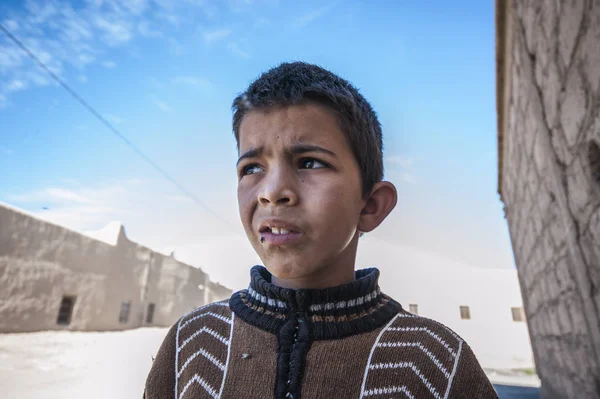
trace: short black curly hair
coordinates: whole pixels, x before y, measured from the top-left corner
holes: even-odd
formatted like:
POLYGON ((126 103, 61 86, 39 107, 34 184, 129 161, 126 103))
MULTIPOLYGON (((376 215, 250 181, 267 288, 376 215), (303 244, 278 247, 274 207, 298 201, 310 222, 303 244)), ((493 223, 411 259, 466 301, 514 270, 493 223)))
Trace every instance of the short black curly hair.
POLYGON ((303 62, 283 63, 267 71, 249 85, 246 91, 235 98, 233 102, 233 130, 238 146, 240 125, 245 114, 254 109, 315 103, 327 106, 337 114, 341 129, 345 134, 361 170, 363 196, 367 196, 375 184, 383 180, 383 141, 381 125, 371 105, 350 82, 319 66, 303 62))

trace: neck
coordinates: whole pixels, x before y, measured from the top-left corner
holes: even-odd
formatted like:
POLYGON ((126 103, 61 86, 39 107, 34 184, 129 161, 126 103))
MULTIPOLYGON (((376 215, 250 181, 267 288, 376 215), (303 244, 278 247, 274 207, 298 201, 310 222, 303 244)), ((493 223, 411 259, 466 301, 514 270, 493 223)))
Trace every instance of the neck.
POLYGON ((278 277, 277 268, 271 268, 265 263, 271 275, 271 283, 278 287, 297 290, 302 289, 324 289, 347 284, 355 280, 355 265, 357 250, 359 233, 357 232, 343 251, 333 259, 330 259, 318 267, 312 269, 311 273, 305 274, 295 272, 296 276, 292 278, 282 276, 278 277))

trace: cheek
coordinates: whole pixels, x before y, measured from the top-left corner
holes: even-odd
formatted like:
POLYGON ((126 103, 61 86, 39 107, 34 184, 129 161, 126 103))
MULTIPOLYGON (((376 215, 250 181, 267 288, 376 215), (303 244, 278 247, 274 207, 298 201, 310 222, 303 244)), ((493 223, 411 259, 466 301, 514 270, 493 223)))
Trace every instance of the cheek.
POLYGON ((237 192, 239 212, 243 223, 251 222, 252 221, 247 219, 253 215, 251 213, 253 205, 253 194, 251 189, 242 184, 239 184, 237 192))
POLYGON ((318 196, 314 196, 311 201, 313 205, 315 214, 324 230, 329 234, 335 231, 335 236, 345 236, 345 230, 348 230, 347 234, 352 234, 357 225, 360 212, 360 205, 356 200, 360 195, 359 191, 355 190, 353 186, 342 182, 332 182, 322 186, 318 196))

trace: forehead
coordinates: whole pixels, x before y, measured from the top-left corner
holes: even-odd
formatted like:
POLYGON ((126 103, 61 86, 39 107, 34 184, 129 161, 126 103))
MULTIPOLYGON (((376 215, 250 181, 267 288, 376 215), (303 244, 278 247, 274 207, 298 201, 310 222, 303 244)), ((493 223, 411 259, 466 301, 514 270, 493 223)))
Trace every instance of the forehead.
POLYGON ((315 104, 298 105, 252 110, 244 116, 240 126, 239 135, 239 148, 240 152, 250 148, 279 146, 284 146, 296 143, 319 145, 329 147, 348 147, 346 138, 333 111, 324 106, 315 104))

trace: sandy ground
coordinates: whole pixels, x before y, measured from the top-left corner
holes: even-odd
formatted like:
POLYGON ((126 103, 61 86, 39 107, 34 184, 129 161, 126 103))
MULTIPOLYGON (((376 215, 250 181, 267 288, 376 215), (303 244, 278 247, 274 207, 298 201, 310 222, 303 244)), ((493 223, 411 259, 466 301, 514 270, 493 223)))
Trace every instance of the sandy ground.
MULTIPOLYGON (((120 399, 141 398, 146 376, 151 366, 152 359, 168 329, 146 328, 119 332, 46 332, 19 334, 0 334, 0 384, 2 398, 21 399, 43 398, 48 399, 72 399, 76 398, 99 399, 120 399)), ((500 371, 490 371, 488 375, 494 384, 530 387, 539 386, 539 380, 535 377, 500 371)), ((517 397, 500 395, 502 397, 517 397)))
POLYGON ((166 334, 167 329, 149 328, 117 332, 46 332, 19 334, 0 334, 0 376, 1 398, 30 399, 36 398, 57 399, 86 398, 101 399, 141 398, 146 376, 151 366, 152 358, 166 334))

